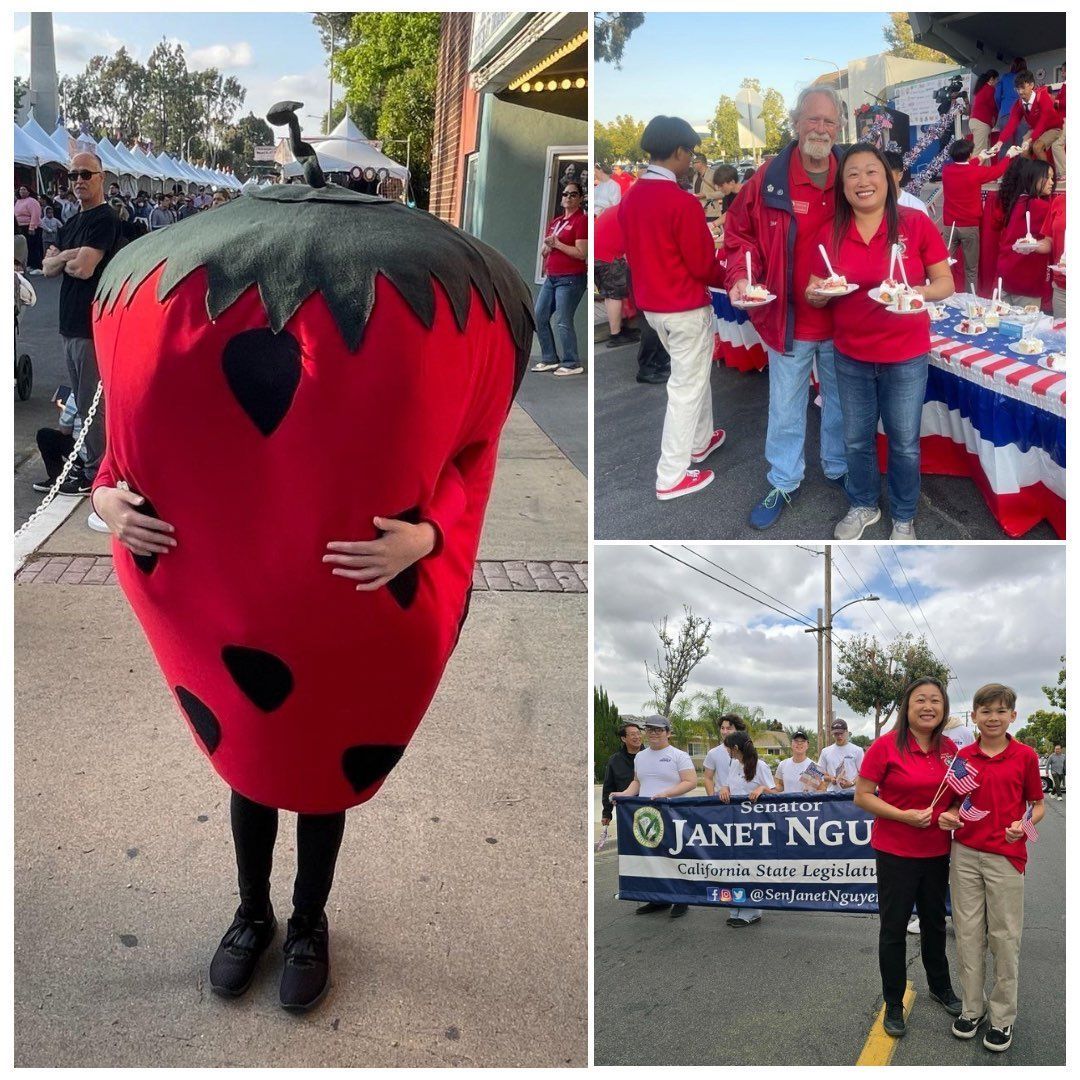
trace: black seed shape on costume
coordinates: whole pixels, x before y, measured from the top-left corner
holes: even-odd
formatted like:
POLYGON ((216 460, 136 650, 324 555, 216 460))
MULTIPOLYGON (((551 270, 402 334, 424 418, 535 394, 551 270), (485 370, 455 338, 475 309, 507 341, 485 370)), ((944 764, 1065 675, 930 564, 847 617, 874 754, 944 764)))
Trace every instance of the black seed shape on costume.
MULTIPOLYGON (((408 609, 415 599, 419 583, 419 575, 418 564, 414 563, 408 567, 385 585, 385 586, 402 609, 408 609)), ((415 525, 421 521, 421 512, 419 507, 412 507, 405 511, 391 516, 396 519, 403 520, 415 525)), ((380 530, 380 536, 385 534, 380 530)))
POLYGON ((290 669, 281 659, 266 651, 243 646, 228 645, 222 649, 222 659, 231 676, 245 696, 264 712, 271 712, 280 707, 292 691, 294 683, 290 669))
POLYGON ((283 419, 291 405, 301 378, 300 348, 295 338, 286 331, 276 334, 266 328, 243 331, 231 338, 225 347, 222 360, 225 377, 232 392, 240 405, 265 437, 271 435, 283 419))
POLYGON ((182 686, 176 686, 175 692, 196 733, 210 755, 215 752, 220 742, 221 734, 220 724, 210 709, 195 695, 182 686))
POLYGON ((384 779, 392 770, 404 754, 405 746, 379 745, 360 745, 347 748, 342 757, 342 769, 348 781, 358 795, 375 783, 384 779))
MULTIPOLYGON (((132 554, 132 558, 136 566, 142 573, 149 575, 156 567, 158 560, 158 553, 153 553, 146 555, 138 555, 132 554)), ((152 503, 144 496, 144 501, 135 508, 140 513, 148 516, 158 518, 157 513, 152 503)))

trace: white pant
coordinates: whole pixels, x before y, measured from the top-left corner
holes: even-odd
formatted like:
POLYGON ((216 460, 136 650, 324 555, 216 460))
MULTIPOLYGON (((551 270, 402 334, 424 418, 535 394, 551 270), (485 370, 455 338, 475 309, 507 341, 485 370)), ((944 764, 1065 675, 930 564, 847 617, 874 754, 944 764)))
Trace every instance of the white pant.
POLYGON ((711 305, 688 311, 671 313, 644 312, 646 319, 656 332, 671 359, 671 370, 667 385, 667 403, 656 485, 658 490, 668 489, 679 482, 691 464, 691 452, 705 449, 714 430, 710 381, 714 332, 714 317, 711 305))

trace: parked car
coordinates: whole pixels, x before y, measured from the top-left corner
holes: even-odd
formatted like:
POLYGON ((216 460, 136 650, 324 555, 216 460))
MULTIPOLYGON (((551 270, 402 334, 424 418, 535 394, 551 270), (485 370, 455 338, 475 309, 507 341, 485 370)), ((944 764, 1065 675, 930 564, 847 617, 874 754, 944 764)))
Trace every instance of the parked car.
POLYGON ((1048 763, 1048 756, 1042 756, 1039 760, 1041 781, 1044 794, 1049 793, 1053 787, 1051 776, 1048 763))

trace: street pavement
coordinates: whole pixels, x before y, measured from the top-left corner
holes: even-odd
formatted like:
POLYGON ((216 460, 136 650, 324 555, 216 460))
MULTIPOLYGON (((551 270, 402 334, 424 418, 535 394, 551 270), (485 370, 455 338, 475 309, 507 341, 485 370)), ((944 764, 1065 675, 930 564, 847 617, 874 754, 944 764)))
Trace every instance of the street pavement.
MULTIPOLYGON (((666 387, 635 382, 637 345, 608 348, 603 341, 597 343, 594 365, 595 534, 597 539, 775 539, 832 540, 835 524, 849 508, 844 493, 824 480, 819 458, 819 409, 808 403, 807 470, 797 498, 773 527, 764 532, 753 529, 747 518, 752 507, 768 492, 764 453, 768 403, 768 372, 741 373, 725 366, 713 366, 712 381, 715 425, 727 429, 726 444, 703 465, 717 474, 710 487, 701 493, 666 502, 655 500, 655 472, 666 405, 666 387)), ((924 476, 915 527, 921 540, 1009 539, 988 510, 973 481, 967 478, 924 476)), ((865 540, 888 539, 891 529, 883 477, 882 520, 864 532, 865 540)), ((1023 539, 1058 539, 1045 521, 1028 533, 1023 539)))
MULTIPOLYGON (((614 827, 605 850, 594 858, 594 1065, 697 1065, 854 1066, 881 1007, 876 916, 766 911, 760 923, 740 929, 726 927, 724 912, 692 906, 687 916, 673 922, 666 913, 635 916, 635 903, 613 899, 619 883, 614 827)), ((906 1036, 897 1042, 891 1064, 946 1067, 973 1065, 1063 1065, 1065 1061, 1065 802, 1049 800, 1038 843, 1030 845, 1020 977, 1019 1009, 1012 1048, 1002 1055, 984 1050, 980 1037, 966 1042, 950 1035, 951 1018, 928 995, 916 935, 908 937, 908 976, 917 992, 906 1036)), ((950 923, 947 950, 955 974, 955 940, 950 923)), ((594 790, 595 815, 599 822, 599 787, 594 790)))
MULTIPOLYGON (((207 990, 205 968, 237 905, 226 788, 196 749, 121 592, 115 585, 38 583, 15 585, 15 777, 14 1058, 19 1066, 478 1066, 584 1066, 587 1061, 587 881, 585 813, 587 758, 587 596, 580 592, 477 591, 465 631, 428 713, 402 761, 374 800, 350 812, 330 906, 332 972, 329 996, 312 1014, 293 1018, 276 1005, 283 931, 265 956, 252 990, 240 1001, 222 1001, 207 990)), ((587 483, 580 470, 521 408, 513 408, 505 432, 481 550, 482 560, 586 561, 587 483)), ((34 406, 16 402, 15 455, 33 445, 34 409, 60 382, 45 320, 22 343, 41 363, 34 406)), ((85 504, 38 549, 38 555, 107 556, 110 540, 85 528, 85 504)), ((280 920, 288 916, 295 850, 292 815, 285 814, 279 836, 272 892, 280 920)), ((545 421, 569 446, 585 444, 572 408, 551 407, 545 421)))

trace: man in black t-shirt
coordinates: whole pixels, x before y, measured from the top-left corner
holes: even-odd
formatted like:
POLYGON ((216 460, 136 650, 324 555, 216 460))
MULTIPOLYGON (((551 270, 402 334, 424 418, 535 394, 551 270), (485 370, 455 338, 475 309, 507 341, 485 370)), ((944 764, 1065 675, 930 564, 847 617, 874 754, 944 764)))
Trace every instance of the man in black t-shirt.
MULTIPOLYGON (((62 276, 59 304, 59 330, 80 418, 85 422, 97 388, 99 377, 91 330, 91 306, 101 274, 117 247, 119 223, 113 211, 105 201, 102 163, 95 153, 81 152, 73 158, 69 178, 81 210, 61 228, 58 245, 48 248, 42 264, 45 277, 62 276)), ((82 467, 75 467, 59 490, 64 495, 87 495, 105 449, 104 399, 102 397, 85 441, 86 461, 82 467)))

